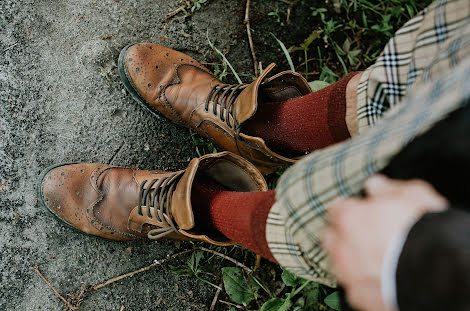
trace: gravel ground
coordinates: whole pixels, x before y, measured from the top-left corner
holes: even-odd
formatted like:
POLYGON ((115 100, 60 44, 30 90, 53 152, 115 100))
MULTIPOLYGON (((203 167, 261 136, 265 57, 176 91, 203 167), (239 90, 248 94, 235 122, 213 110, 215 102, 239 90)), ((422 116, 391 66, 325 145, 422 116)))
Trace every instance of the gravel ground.
MULTIPOLYGON (((156 42, 184 52, 202 61, 212 61, 214 57, 207 43, 206 31, 219 48, 227 48, 237 40, 228 54, 239 72, 250 72, 252 67, 244 31, 244 2, 224 0, 210 1, 191 17, 162 24, 165 15, 178 7, 178 1, 148 0, 88 0, 22 1, 1 0, 0 5, 0 270, 0 310, 63 310, 63 304, 31 268, 36 265, 58 290, 65 294, 77 291, 82 283, 96 284, 115 276, 134 270, 187 247, 186 243, 137 241, 123 243, 107 241, 67 229, 49 216, 38 206, 35 191, 37 177, 44 168, 54 163, 83 161, 108 163, 145 169, 181 169, 195 154, 188 131, 165 120, 156 119, 138 106, 124 90, 117 73, 117 58, 122 47, 140 41, 156 42)), ((216 290, 192 278, 179 278, 163 268, 158 268, 91 293, 80 310, 124 310, 207 310, 216 290)), ((265 64, 273 58, 283 59, 282 53, 266 44, 270 29, 280 28, 267 14, 277 0, 254 2, 255 43, 259 49, 259 58, 265 64), (270 26, 260 31, 266 20, 270 26)), ((291 26, 282 30, 281 39, 293 42, 309 34, 308 27, 291 26)))

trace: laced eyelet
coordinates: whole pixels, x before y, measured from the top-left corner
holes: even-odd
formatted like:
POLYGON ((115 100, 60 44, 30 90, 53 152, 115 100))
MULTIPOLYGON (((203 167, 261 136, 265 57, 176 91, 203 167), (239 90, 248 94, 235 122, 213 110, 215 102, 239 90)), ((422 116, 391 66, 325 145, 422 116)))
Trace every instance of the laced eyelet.
POLYGON ((173 233, 180 234, 170 215, 170 211, 171 199, 177 183, 182 173, 175 173, 170 176, 164 177, 160 179, 156 178, 149 183, 145 180, 140 184, 139 191, 138 214, 144 217, 143 208, 145 206, 147 210, 147 216, 150 220, 155 218, 158 224, 157 229, 154 229, 148 232, 149 239, 159 239, 169 234, 173 233), (152 208, 154 212, 153 216, 151 212, 152 208))
POLYGON ((234 105, 236 100, 240 94, 248 85, 244 84, 238 85, 227 85, 217 85, 213 86, 206 99, 205 104, 205 112, 209 112, 209 105, 212 104, 213 106, 213 110, 212 112, 214 116, 220 115, 220 120, 226 123, 230 128, 234 128, 233 127, 230 121, 230 116, 231 114, 236 129, 238 127, 234 113, 235 111, 234 105))

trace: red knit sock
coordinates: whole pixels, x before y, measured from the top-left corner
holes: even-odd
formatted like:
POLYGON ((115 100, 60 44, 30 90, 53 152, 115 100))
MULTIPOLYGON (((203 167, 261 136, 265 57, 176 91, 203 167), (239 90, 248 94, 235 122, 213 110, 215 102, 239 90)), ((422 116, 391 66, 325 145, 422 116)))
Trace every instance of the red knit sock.
POLYGON ((242 132, 248 135, 263 138, 268 146, 275 151, 287 156, 301 155, 330 145, 344 140, 350 137, 345 120, 346 106, 346 88, 350 79, 359 72, 353 72, 337 82, 325 88, 301 97, 294 98, 283 102, 260 104, 255 115, 243 124, 242 132))
POLYGON ((275 201, 275 191, 259 192, 239 192, 227 191, 221 186, 207 178, 201 177, 197 177, 193 184, 191 201, 195 215, 196 224, 205 230, 212 231, 216 229, 228 238, 253 251, 257 254, 271 261, 276 262, 276 261, 269 249, 266 238, 266 221, 270 210, 275 201))

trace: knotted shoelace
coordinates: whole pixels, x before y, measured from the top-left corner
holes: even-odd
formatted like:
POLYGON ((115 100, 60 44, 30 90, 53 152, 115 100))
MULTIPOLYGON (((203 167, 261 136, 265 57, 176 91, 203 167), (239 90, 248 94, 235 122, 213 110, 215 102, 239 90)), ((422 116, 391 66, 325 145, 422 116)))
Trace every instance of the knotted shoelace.
POLYGON ((236 119, 235 113, 234 104, 237 98, 240 94, 249 84, 245 84, 233 85, 226 84, 224 85, 215 85, 209 93, 205 102, 205 111, 209 113, 209 107, 212 102, 212 111, 215 116, 218 116, 217 105, 220 111, 219 116, 221 121, 226 123, 231 128, 238 129, 239 125, 236 119), (230 121, 230 114, 232 117, 234 125, 232 125, 230 121))
POLYGON ((154 179, 147 183, 148 180, 144 180, 140 185, 139 192, 138 212, 140 216, 144 216, 142 206, 147 207, 147 216, 152 219, 153 219, 150 209, 153 208, 156 219, 160 224, 161 228, 152 229, 148 233, 148 238, 154 240, 160 239, 171 233, 175 233, 180 234, 170 214, 171 200, 172 196, 181 173, 175 173, 170 176, 154 179))

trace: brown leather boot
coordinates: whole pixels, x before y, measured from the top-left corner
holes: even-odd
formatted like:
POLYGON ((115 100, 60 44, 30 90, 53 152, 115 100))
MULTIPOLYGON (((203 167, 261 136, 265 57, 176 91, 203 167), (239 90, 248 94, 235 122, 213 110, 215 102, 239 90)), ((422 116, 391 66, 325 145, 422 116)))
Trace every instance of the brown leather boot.
POLYGON ((248 192, 253 191, 267 191, 267 186, 263 177, 255 167, 243 158, 228 152, 210 154, 192 160, 186 169, 177 172, 145 171, 100 164, 87 163, 60 165, 49 168, 41 175, 37 189, 40 204, 55 217, 71 227, 86 233, 114 240, 128 240, 144 237, 151 239, 170 238, 189 240, 200 240, 217 245, 230 245, 235 244, 220 234, 200 231, 195 221, 191 200, 192 183, 196 175, 208 177, 232 191, 248 192))
POLYGON ((287 158, 269 149, 262 138, 250 136, 243 133, 243 123, 256 113, 258 105, 268 102, 279 102, 310 93, 311 90, 307 82, 301 75, 291 71, 285 71, 271 77, 267 76, 276 64, 269 65, 259 77, 252 84, 232 85, 227 85, 217 79, 197 61, 184 54, 156 44, 142 43, 125 47, 120 54, 118 68, 123 83, 134 99, 156 115, 160 114, 181 125, 193 128, 203 136, 209 138, 221 148, 239 154, 253 163, 264 173, 270 173, 288 164, 294 163, 296 159, 287 158))

